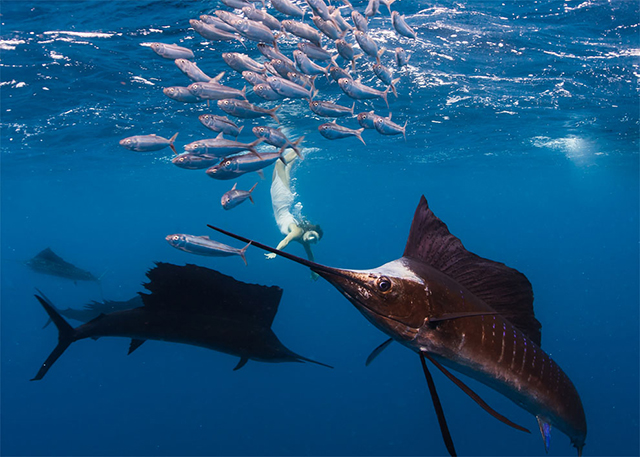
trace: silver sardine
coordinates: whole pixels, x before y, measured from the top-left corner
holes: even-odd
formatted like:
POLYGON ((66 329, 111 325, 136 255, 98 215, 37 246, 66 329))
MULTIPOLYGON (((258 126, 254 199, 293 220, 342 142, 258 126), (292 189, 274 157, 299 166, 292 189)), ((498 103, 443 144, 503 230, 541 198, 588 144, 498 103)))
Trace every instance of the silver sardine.
MULTIPOLYGON (((232 34, 237 33, 236 28, 216 16, 206 15, 202 15, 198 17, 201 21, 214 27, 218 29, 232 34)), ((242 18, 238 17, 238 21, 242 18)))
POLYGON ((372 57, 376 58, 377 63, 380 63, 380 57, 385 49, 383 48, 379 50, 377 45, 373 39, 364 32, 359 30, 354 32, 354 35, 361 49, 367 54, 372 57))
POLYGON ((400 78, 393 79, 392 74, 390 69, 380 64, 376 63, 377 64, 373 64, 373 70, 376 75, 381 81, 390 86, 395 96, 397 97, 397 93, 395 85, 400 79, 400 78))
POLYGON ((271 87, 268 83, 260 83, 253 86, 253 92, 257 95, 265 100, 270 101, 275 101, 284 98, 284 97, 274 91, 271 87))
POLYGON ((388 92, 391 87, 390 85, 384 92, 364 85, 357 81, 352 80, 354 79, 340 78, 338 83, 342 90, 350 97, 357 100, 383 98, 388 108, 389 107, 387 97, 388 92))
POLYGON ((395 135, 402 134, 406 141, 406 126, 409 121, 405 122, 404 126, 401 126, 393 122, 388 118, 379 117, 374 120, 374 126, 376 130, 380 133, 384 135, 395 135))
POLYGON ((284 97, 291 98, 313 98, 313 94, 310 90, 300 86, 297 84, 286 79, 274 76, 267 78, 269 84, 275 92, 279 94, 284 97))
POLYGON ((224 76, 225 72, 222 72, 213 78, 205 74, 195 63, 185 59, 176 59, 175 62, 176 66, 187 76, 194 82, 217 82, 224 76))
POLYGON ((337 82, 341 79, 344 78, 348 79, 352 79, 351 75, 345 70, 337 66, 331 66, 329 69, 329 73, 333 79, 337 82))
POLYGON ((322 61, 331 60, 333 63, 333 56, 326 48, 318 46, 312 43, 308 42, 300 42, 297 46, 299 50, 306 54, 309 58, 322 61))
POLYGON ((345 138, 351 136, 355 136, 359 139, 366 145, 361 135, 365 128, 361 128, 357 130, 347 128, 338 124, 333 122, 323 124, 318 127, 319 132, 326 138, 331 140, 345 138))
POLYGON ((222 180, 227 180, 234 179, 246 173, 253 172, 257 172, 271 165, 277 160, 283 160, 280 152, 268 153, 263 152, 260 159, 251 154, 243 154, 225 158, 218 164, 206 170, 206 174, 212 178, 222 180))
POLYGON ((275 38, 270 28, 261 23, 247 19, 243 19, 235 24, 237 31, 246 38, 252 41, 270 43, 275 43, 275 38))
POLYGON ((271 3, 272 7, 278 11, 286 15, 296 17, 304 17, 304 12, 300 8, 295 5, 289 0, 272 0, 271 3))
POLYGON ((265 109, 251 104, 243 100, 227 99, 217 101, 218 107, 228 114, 236 117, 245 118, 256 118, 266 116, 271 116, 279 124, 279 120, 275 113, 280 107, 280 105, 272 109, 265 109))
POLYGON ((312 102, 310 99, 309 104, 310 109, 316 114, 320 116, 327 117, 341 117, 348 116, 354 114, 355 101, 351 108, 347 107, 330 102, 324 101, 313 100, 312 102))
POLYGON ((263 73, 265 70, 264 65, 257 62, 245 54, 233 52, 226 53, 222 53, 222 57, 225 62, 228 66, 237 71, 241 73, 244 71, 250 71, 258 73, 263 73))
POLYGON ((290 148, 294 150, 298 156, 302 159, 301 151, 298 147, 304 138, 303 136, 292 142, 278 129, 266 126, 257 126, 253 127, 252 131, 257 138, 262 138, 265 142, 281 149, 280 153, 284 152, 285 148, 290 148))
POLYGON ((183 153, 178 155, 171 160, 173 164, 181 168, 191 170, 206 169, 220 162, 221 158, 214 155, 203 154, 183 153))
POLYGON ((235 40, 239 41, 244 45, 241 39, 237 36, 231 33, 218 29, 211 25, 198 20, 193 19, 190 20, 190 24, 195 31, 204 38, 211 41, 230 41, 235 40))
POLYGON ((331 21, 331 16, 329 10, 326 4, 323 0, 306 0, 306 2, 310 7, 315 14, 321 18, 326 21, 331 21))
POLYGON ((160 56, 165 58, 174 60, 179 58, 190 59, 194 58, 194 54, 190 49, 179 46, 174 44, 170 44, 154 42, 150 46, 153 51, 160 56))
POLYGON ((240 127, 226 117, 210 114, 204 114, 199 116, 199 119, 202 124, 209 129, 219 133, 222 132, 222 133, 236 137, 239 135, 244 126, 240 126, 240 127))
POLYGON ((287 72, 296 72, 297 70, 296 66, 292 65, 287 62, 280 59, 274 59, 269 62, 271 66, 281 77, 286 78, 287 72))
POLYGON ((232 140, 229 140, 223 137, 223 132, 220 132, 216 138, 213 138, 198 140, 184 146, 185 151, 194 154, 205 154, 220 157, 224 157, 229 155, 247 151, 249 151, 258 157, 261 155, 256 151, 255 147, 263 141, 263 139, 258 139, 251 143, 243 143, 232 140))
POLYGON ((309 75, 329 74, 328 73, 329 66, 325 67, 320 66, 311 61, 307 55, 303 52, 299 50, 295 50, 293 54, 297 67, 302 73, 309 75))
POLYGON ((344 59, 352 63, 352 69, 355 70, 355 60, 363 55, 362 53, 355 55, 355 51, 351 45, 343 39, 339 39, 335 41, 336 48, 340 56, 344 59))
POLYGON ((225 210, 229 210, 237 206, 248 199, 254 204, 251 194, 256 187, 257 183, 248 191, 236 189, 237 183, 235 183, 232 189, 226 192, 221 198, 221 205, 225 210))
POLYGON ((333 40, 335 40, 344 37, 346 33, 339 29, 337 25, 334 24, 333 20, 325 20, 318 16, 313 16, 312 19, 313 22, 316 26, 324 35, 333 40))
POLYGON ((237 33, 236 25, 244 18, 231 12, 224 10, 216 10, 214 13, 218 18, 233 28, 237 33))
POLYGON ((119 141, 120 145, 130 150, 140 152, 157 151, 169 147, 177 154, 177 152, 174 146, 174 142, 179 133, 177 133, 169 139, 153 134, 147 135, 139 135, 126 138, 119 141))
POLYGON ((240 90, 212 82, 197 82, 199 83, 194 83, 188 86, 188 89, 195 95, 206 100, 219 100, 233 98, 241 98, 246 100, 246 87, 240 90))
POLYGON ((268 45, 265 43, 258 43, 257 47, 260 53, 264 56, 270 60, 276 59, 280 59, 285 62, 293 66, 294 62, 286 56, 273 47, 268 45))
POLYGON ((172 234, 165 238, 168 243, 175 248, 189 253, 206 256, 219 257, 227 257, 237 255, 241 257, 247 265, 245 253, 251 243, 247 244, 244 248, 238 249, 212 240, 207 236, 197 236, 185 234, 172 234))
MULTIPOLYGON (((372 111, 368 112, 362 112, 357 115, 357 119, 359 123, 363 128, 368 129, 375 129, 374 122, 375 124, 376 119, 383 117, 376 114, 372 111)), ((391 114, 385 119, 391 119, 391 114)))
POLYGON ((395 50, 395 57, 396 65, 400 68, 407 65, 409 58, 406 53, 404 49, 400 47, 396 47, 395 50))
POLYGON ((204 101, 192 93, 187 87, 177 86, 172 86, 163 89, 163 93, 168 97, 174 100, 187 103, 196 103, 204 101))
POLYGON ((322 34, 318 31, 312 27, 304 23, 292 20, 283 20, 282 24, 285 30, 292 34, 304 39, 306 39, 319 46, 322 46, 321 42, 322 38, 322 34))
POLYGON ((267 76, 263 74, 258 73, 249 71, 243 71, 242 74, 244 79, 248 82, 253 86, 257 85, 258 84, 268 84, 267 81, 267 76))
POLYGON ((352 20, 354 23, 357 29, 358 30, 362 32, 367 32, 368 30, 368 20, 358 12, 354 10, 351 14, 352 20))
POLYGON ((406 37, 416 39, 417 35, 413 29, 405 22, 404 16, 399 14, 396 10, 391 13, 392 24, 395 30, 401 35, 406 37))
POLYGON ((252 4, 251 6, 243 7, 242 10, 245 16, 249 19, 258 22, 260 22, 271 30, 278 31, 282 29, 282 24, 281 26, 280 21, 265 11, 256 8, 252 4))
POLYGON ((331 12, 331 17, 336 25, 343 31, 345 32, 353 30, 353 27, 349 24, 346 21, 342 15, 339 8, 334 8, 333 12, 331 12))

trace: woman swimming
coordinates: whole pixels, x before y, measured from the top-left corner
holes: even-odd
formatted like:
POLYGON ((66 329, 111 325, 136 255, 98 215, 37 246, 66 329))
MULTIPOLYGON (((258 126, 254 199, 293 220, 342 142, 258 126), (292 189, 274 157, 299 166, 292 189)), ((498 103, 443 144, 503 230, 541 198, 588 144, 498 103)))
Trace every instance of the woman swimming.
MULTIPOLYGON (((304 218, 300 218, 296 219, 291 212, 291 208, 294 203, 294 196, 291 190, 290 183, 290 171, 292 163, 296 156, 295 151, 291 151, 284 156, 286 166, 281 161, 277 161, 274 167, 271 190, 272 205, 276 222, 281 232, 285 237, 277 246, 277 250, 282 250, 292 241, 296 241, 302 244, 309 260, 314 261, 313 253, 311 249, 311 245, 316 243, 323 237, 323 232, 320 226, 312 224, 304 218)), ((264 255, 269 259, 275 258, 277 254, 269 253, 264 255)), ((312 278, 317 279, 318 275, 312 272, 312 278)))

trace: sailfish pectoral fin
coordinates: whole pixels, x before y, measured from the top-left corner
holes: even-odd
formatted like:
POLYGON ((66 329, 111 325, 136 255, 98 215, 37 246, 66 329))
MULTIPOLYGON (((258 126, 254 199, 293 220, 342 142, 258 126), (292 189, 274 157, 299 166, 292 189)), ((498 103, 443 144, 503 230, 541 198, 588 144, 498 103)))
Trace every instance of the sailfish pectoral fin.
POLYGON ((389 346, 393 341, 393 340, 391 337, 373 350, 367 358, 365 364, 365 366, 369 366, 378 356, 381 352, 389 346))
POLYGON ((238 363, 234 368, 233 371, 236 371, 242 368, 249 360, 249 358, 245 357, 241 357, 241 358, 238 363))
POLYGON ((420 352, 420 358, 422 366, 432 399, 445 445, 451 457, 455 457, 457 455, 455 449, 446 421, 443 409, 439 399, 433 379, 427 367, 425 359, 425 353, 420 352))
POLYGON ((135 338, 131 340, 128 352, 127 356, 128 355, 132 353, 143 344, 146 340, 142 339, 135 339, 135 338))
POLYGON ((518 430, 528 433, 530 433, 529 430, 511 421, 494 410, 472 390, 450 372, 436 360, 427 353, 421 352, 421 357, 425 357, 431 361, 444 375, 452 381, 477 403, 477 404, 494 417, 500 421, 518 430))
POLYGON ((546 454, 548 454, 550 445, 551 431, 551 425, 547 422, 542 419, 538 416, 536 416, 540 430, 543 440, 546 454))

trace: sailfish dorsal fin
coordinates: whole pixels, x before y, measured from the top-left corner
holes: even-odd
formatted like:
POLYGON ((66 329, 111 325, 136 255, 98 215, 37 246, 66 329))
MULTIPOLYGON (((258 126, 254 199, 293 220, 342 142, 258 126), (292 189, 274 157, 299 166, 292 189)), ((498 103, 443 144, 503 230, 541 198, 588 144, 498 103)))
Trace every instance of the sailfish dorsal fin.
POLYGON ((182 313, 201 314, 228 320, 242 324, 249 324, 266 329, 270 328, 277 312, 283 290, 279 287, 245 283, 211 269, 189 264, 181 266, 161 262, 157 262, 155 267, 147 272, 148 282, 142 285, 151 293, 141 295, 145 308, 151 311, 157 310, 178 311, 182 313))
POLYGON ((537 344, 541 342, 540 322, 534 317, 532 287, 526 276, 516 270, 498 262, 483 258, 466 250, 460 240, 450 233, 446 225, 430 210, 426 198, 422 196, 414 216, 403 256, 423 262, 451 277, 498 312, 537 344))

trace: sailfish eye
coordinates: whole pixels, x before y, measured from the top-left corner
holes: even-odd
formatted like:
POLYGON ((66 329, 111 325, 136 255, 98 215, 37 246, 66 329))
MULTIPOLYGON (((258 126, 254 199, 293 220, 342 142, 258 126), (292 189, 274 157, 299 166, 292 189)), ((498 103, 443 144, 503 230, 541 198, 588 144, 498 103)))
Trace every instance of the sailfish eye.
POLYGON ((376 282, 379 291, 383 292, 383 293, 387 292, 391 289, 392 285, 391 280, 387 277, 385 276, 381 276, 376 282))

